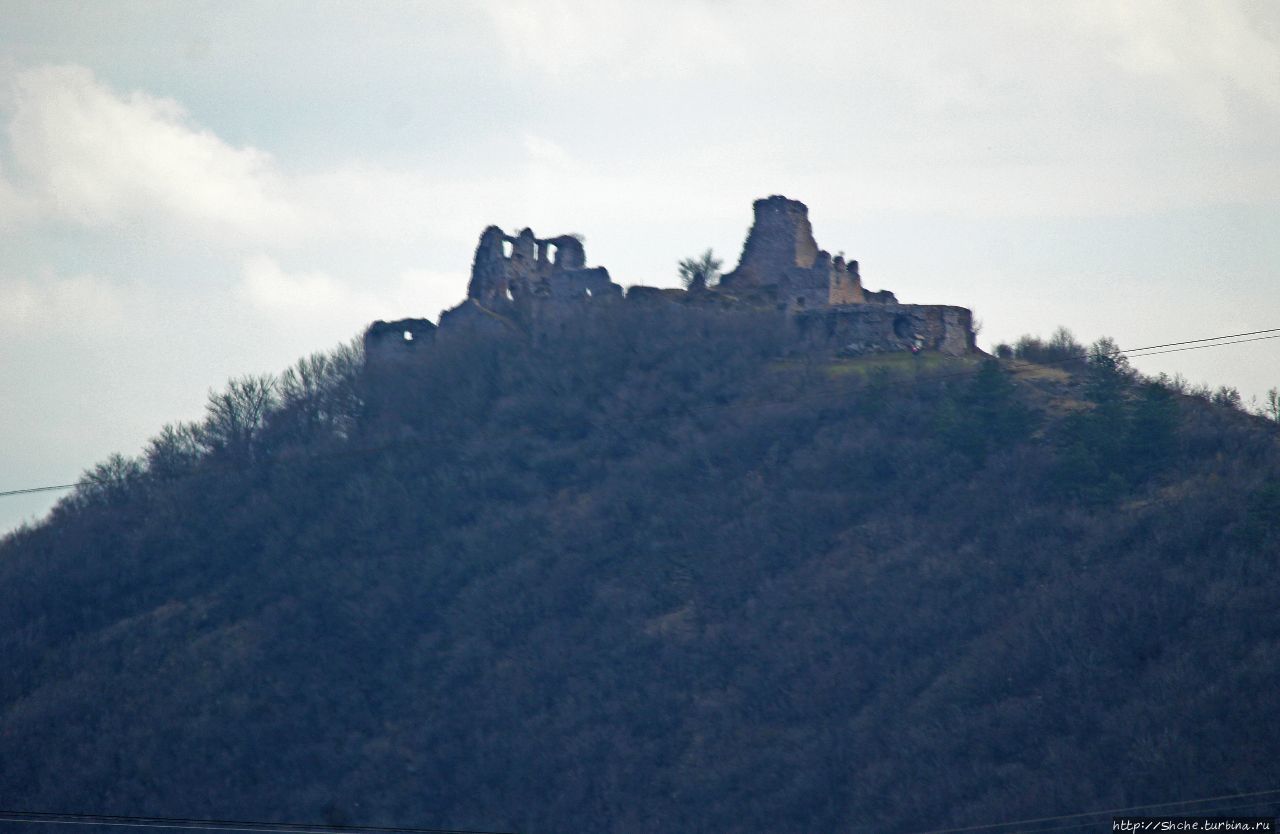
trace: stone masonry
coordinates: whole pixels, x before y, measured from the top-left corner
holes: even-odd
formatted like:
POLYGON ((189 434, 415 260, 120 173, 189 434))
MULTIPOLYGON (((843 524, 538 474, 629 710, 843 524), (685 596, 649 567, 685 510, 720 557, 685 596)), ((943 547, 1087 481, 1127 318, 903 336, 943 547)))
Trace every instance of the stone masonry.
POLYGON ((754 202, 754 222, 748 234, 738 267, 722 279, 721 284, 726 290, 771 289, 779 303, 792 311, 835 305, 871 303, 890 303, 895 300, 891 292, 868 293, 863 289, 857 263, 820 249, 814 239, 805 204, 776 194, 754 202))
MULTIPOLYGON (((777 195, 755 201, 753 220, 738 265, 715 287, 693 291, 632 287, 625 298, 638 303, 694 306, 712 304, 722 310, 774 310, 792 351, 845 356, 921 349, 957 355, 977 352, 970 310, 955 306, 899 304, 893 292, 865 290, 857 262, 818 248, 804 203, 777 195)), ((442 314, 438 329, 422 318, 372 324, 365 335, 366 357, 371 362, 403 361, 436 339, 449 338, 452 333, 519 333, 531 338, 535 344, 590 316, 593 309, 623 298, 623 291, 604 267, 587 267, 583 241, 573 234, 539 239, 527 227, 512 237, 495 225, 485 229, 476 248, 466 301, 442 314)))

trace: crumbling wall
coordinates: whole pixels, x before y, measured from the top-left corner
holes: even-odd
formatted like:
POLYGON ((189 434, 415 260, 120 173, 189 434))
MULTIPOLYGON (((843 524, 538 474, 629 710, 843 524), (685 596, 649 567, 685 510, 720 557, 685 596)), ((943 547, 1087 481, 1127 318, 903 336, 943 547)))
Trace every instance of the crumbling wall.
POLYGON ((841 304, 860 304, 866 301, 855 261, 848 265, 840 255, 833 259, 825 250, 819 250, 812 266, 808 268, 792 267, 786 270, 778 288, 778 301, 788 310, 795 311, 841 304))
POLYGON ((831 273, 828 282, 829 290, 828 304, 834 305, 866 303, 867 299, 862 286, 858 268, 858 262, 853 260, 846 263, 842 256, 837 255, 831 262, 831 273))
POLYGON ((548 280, 549 297, 556 301, 580 301, 588 299, 598 299, 612 297, 617 298, 622 296, 622 287, 612 282, 607 270, 601 266, 593 268, 577 268, 553 273, 548 280))
POLYGON ((865 304, 834 307, 795 313, 790 318, 792 349, 799 352, 811 352, 842 356, 849 356, 919 349, 957 356, 977 351, 971 311, 960 307, 936 305, 865 304))
POLYGON ((372 323, 366 330, 362 339, 366 362, 387 364, 411 360, 418 351, 433 343, 438 326, 426 319, 403 319, 390 322, 379 320, 372 323))
MULTIPOLYGON (((690 291, 633 286, 626 296, 633 314, 669 319, 674 328, 703 315, 760 316, 773 334, 783 334, 789 349, 841 355, 922 349, 958 355, 976 350, 971 313, 963 308, 931 305, 901 305, 890 291, 868 291, 862 285, 858 262, 818 249, 804 203, 776 195, 754 202, 754 217, 738 266, 721 280, 720 287, 690 291)), ((423 318, 373 324, 364 337, 369 361, 402 361, 426 343, 456 334, 521 336, 532 346, 568 332, 595 328, 605 333, 619 310, 611 303, 624 295, 603 267, 587 268, 583 241, 573 234, 539 239, 528 227, 511 236, 495 225, 484 229, 476 248, 466 301, 441 315, 439 331, 423 318)))
POLYGON ((550 246, 555 248, 552 260, 553 266, 560 270, 572 270, 585 268, 585 252, 582 240, 572 235, 562 235, 539 242, 542 247, 550 246))
POLYGON ((466 302, 442 314, 440 325, 443 332, 497 332, 504 329, 522 330, 537 339, 582 312, 584 304, 622 298, 622 288, 612 281, 604 267, 587 268, 584 247, 580 238, 570 234, 541 239, 526 227, 512 237, 496 226, 489 226, 482 234, 476 250, 466 302))
POLYGON ((470 281, 468 287, 467 298, 485 302, 492 302, 499 298, 506 299, 508 290, 508 272, 507 259, 503 250, 503 244, 508 238, 498 226, 489 226, 482 233, 474 257, 470 281))
POLYGON ((517 324, 511 316, 494 310, 477 300, 469 298, 459 305, 443 312, 440 319, 440 331, 442 339, 453 333, 466 333, 470 335, 483 334, 495 335, 520 330, 517 324))
POLYGON ((676 288, 663 288, 640 285, 628 287, 625 298, 629 303, 650 305, 657 304, 670 304, 684 302, 690 294, 687 290, 676 288))
POLYGON ((476 249, 467 297, 494 308, 526 298, 563 297, 564 293, 578 286, 593 292, 608 291, 604 285, 609 284, 607 271, 602 268, 585 269, 585 252, 581 240, 570 234, 539 240, 529 228, 522 229, 513 238, 496 225, 484 229, 476 249), (588 272, 592 274, 574 276, 579 272, 588 272))

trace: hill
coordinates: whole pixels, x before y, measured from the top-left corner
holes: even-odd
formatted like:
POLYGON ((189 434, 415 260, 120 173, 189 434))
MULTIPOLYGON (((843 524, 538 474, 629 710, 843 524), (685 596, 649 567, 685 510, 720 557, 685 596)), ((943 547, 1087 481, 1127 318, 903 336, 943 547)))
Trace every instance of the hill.
MULTIPOLYGON (((938 354, 837 357, 788 354, 755 316, 687 308, 680 328, 660 309, 617 304, 534 348, 520 333, 460 334, 407 363, 365 366, 356 346, 307 359, 277 380, 241 379, 213 397, 204 423, 166 427, 139 460, 115 458, 97 467, 45 522, 0 541, 0 807, 565 832, 925 830, 1267 790, 1280 786, 1275 692, 1280 688, 1280 459, 1273 425, 1134 375, 1110 353, 1049 365, 938 354)), ((1276 813, 1275 801, 1243 812, 1276 813)))

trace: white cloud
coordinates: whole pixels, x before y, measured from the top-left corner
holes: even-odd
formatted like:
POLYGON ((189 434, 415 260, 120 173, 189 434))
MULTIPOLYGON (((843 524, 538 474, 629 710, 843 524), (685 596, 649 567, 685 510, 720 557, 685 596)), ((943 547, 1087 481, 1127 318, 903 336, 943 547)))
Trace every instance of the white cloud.
POLYGON ((130 306, 127 292, 101 277, 90 274, 59 276, 47 272, 38 279, 20 277, 0 279, 0 326, 11 336, 51 328, 61 332, 89 329, 98 330, 120 324, 126 320, 130 306))
POLYGON ((238 237, 267 238, 297 233, 304 222, 301 210, 285 197, 286 183, 268 154, 250 147, 237 148, 195 125, 179 103, 137 91, 122 96, 98 81, 88 69, 75 66, 46 66, 18 72, 13 80, 9 141, 16 175, 7 195, 0 191, 0 203, 16 204, 14 187, 44 215, 95 228, 154 223, 203 238, 230 234, 238 237))
POLYGON ((138 91, 119 93, 81 66, 42 66, 13 73, 5 98, 11 171, 0 170, 0 231, 42 221, 165 241, 180 248, 188 241, 212 242, 233 253, 269 246, 276 249, 341 240, 381 241, 409 239, 425 233, 465 240, 477 232, 476 219, 500 202, 508 187, 501 177, 483 171, 475 176, 432 176, 420 169, 400 169, 357 161, 341 162, 329 168, 294 174, 284 172, 269 153, 249 146, 236 147, 193 121, 180 103, 138 91))
POLYGON ((502 176, 487 169, 476 172, 452 172, 452 176, 442 176, 425 170, 355 162, 297 177, 293 185, 299 203, 308 206, 314 222, 313 234, 319 240, 348 239, 381 242, 414 240, 428 234, 434 239, 444 239, 464 246, 475 239, 493 212, 511 198, 511 184, 502 176))
POLYGON ((1214 124, 1232 125, 1241 114, 1229 103, 1234 92, 1244 94, 1247 108, 1261 106, 1273 112, 1280 111, 1280 49, 1248 15, 1240 4, 1231 0, 1186 0, 1177 4, 1163 0, 1144 0, 1121 4, 1098 1, 1089 20, 1109 37, 1112 57, 1118 66, 1134 75, 1167 81, 1192 113, 1214 124))
POLYGON ((482 10, 488 14, 510 59, 519 65, 532 67, 551 75, 564 76, 589 70, 627 79, 682 78, 710 68, 741 66, 746 55, 731 37, 714 5, 697 0, 633 3, 622 0, 501 0, 482 4, 482 10))
POLYGON ((405 270, 392 278, 360 282, 361 289, 357 289, 354 281, 339 279, 324 271, 285 271, 275 259, 265 255, 257 255, 246 260, 235 294, 259 314, 282 322, 303 323, 323 327, 333 324, 349 327, 350 323, 409 317, 435 317, 441 309, 457 304, 465 296, 465 277, 419 269, 405 270))
POLYGON ((242 281, 237 288, 237 293, 256 308, 273 313, 285 313, 297 315, 310 315, 338 310, 350 303, 357 296, 326 273, 318 272, 289 274, 284 272, 275 260, 266 256, 256 256, 246 262, 242 281))
POLYGON ((30 198, 23 194, 10 183, 6 177, 4 171, 0 168, 0 231, 16 227, 28 220, 35 214, 35 209, 30 198))

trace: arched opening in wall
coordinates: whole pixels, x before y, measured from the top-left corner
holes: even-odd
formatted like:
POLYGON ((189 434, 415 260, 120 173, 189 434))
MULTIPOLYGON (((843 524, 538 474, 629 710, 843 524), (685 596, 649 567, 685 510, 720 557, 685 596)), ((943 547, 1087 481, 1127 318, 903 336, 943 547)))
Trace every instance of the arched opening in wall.
POLYGON ((585 291, 585 296, 589 298, 593 295, 592 291, 590 288, 586 288, 585 291))
POLYGON ((502 247, 503 256, 506 258, 512 257, 513 251, 513 243, 509 240, 503 240, 502 247))
POLYGON ((505 290, 505 296, 508 301, 514 301, 514 295, 510 286, 508 285, 505 290))
POLYGON ((901 314, 895 317, 893 324, 893 329, 896 336, 902 339, 909 340, 913 338, 913 329, 910 317, 901 314))
POLYGON ((558 247, 554 244, 547 244, 547 256, 548 260, 551 264, 555 264, 558 258, 558 247))
POLYGON ((414 340, 414 336, 413 332, 409 330, 405 330, 403 333, 403 340, 406 342, 411 342, 414 340))

